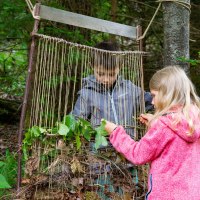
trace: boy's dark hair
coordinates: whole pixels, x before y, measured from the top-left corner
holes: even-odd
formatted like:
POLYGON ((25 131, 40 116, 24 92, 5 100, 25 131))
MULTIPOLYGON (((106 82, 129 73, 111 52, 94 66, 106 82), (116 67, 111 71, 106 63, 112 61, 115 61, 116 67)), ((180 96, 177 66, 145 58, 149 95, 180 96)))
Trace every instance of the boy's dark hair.
POLYGON ((95 66, 102 67, 106 69, 114 69, 120 65, 119 60, 120 62, 119 56, 116 54, 108 51, 120 51, 120 47, 119 46, 116 42, 110 41, 104 41, 95 45, 95 48, 99 49, 106 50, 105 52, 103 51, 94 50, 94 52, 92 60, 92 65, 95 66), (107 51, 109 52, 106 52, 107 51))
POLYGON ((101 42, 95 45, 95 48, 106 50, 111 51, 120 51, 120 47, 119 46, 116 42, 110 41, 104 41, 102 42, 101 42))

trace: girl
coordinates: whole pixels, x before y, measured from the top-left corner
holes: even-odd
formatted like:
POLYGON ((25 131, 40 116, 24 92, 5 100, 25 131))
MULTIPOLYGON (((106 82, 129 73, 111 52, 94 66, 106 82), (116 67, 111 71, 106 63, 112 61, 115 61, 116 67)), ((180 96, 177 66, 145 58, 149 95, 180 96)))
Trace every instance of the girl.
POLYGON ((140 115, 140 121, 148 126, 148 130, 144 137, 140 141, 136 142, 127 135, 123 127, 119 126, 107 121, 105 128, 110 136, 110 141, 116 150, 123 154, 130 161, 134 164, 139 165, 150 163, 149 181, 148 182, 149 189, 145 199, 152 200, 200 200, 200 116, 200 102, 193 85, 185 73, 181 68, 174 66, 169 66, 158 71, 154 74, 149 84, 153 99, 152 102, 155 108, 155 114, 140 115))

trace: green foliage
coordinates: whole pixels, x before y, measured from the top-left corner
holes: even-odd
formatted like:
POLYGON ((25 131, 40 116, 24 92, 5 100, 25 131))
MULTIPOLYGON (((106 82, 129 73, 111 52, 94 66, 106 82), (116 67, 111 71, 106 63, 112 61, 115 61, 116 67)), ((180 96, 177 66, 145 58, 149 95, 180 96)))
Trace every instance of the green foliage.
POLYGON ((200 83, 199 79, 200 69, 200 51, 198 51, 197 59, 188 59, 184 57, 178 58, 179 61, 189 63, 191 65, 190 72, 190 77, 192 81, 196 87, 195 86, 198 95, 200 95, 200 86, 199 88, 200 83))
POLYGON ((75 144, 77 150, 79 150, 81 147, 83 139, 84 139, 89 142, 91 140, 92 136, 95 136, 95 148, 97 149, 101 146, 107 146, 108 143, 106 138, 107 134, 105 130, 105 121, 102 121, 101 125, 98 128, 94 129, 92 128, 91 124, 87 121, 81 118, 75 119, 75 118, 72 114, 64 116, 64 117, 62 122, 56 123, 56 126, 51 128, 51 129, 44 127, 32 126, 34 127, 29 128, 25 134, 25 137, 23 141, 23 147, 22 147, 24 155, 25 160, 29 159, 28 158, 28 153, 29 147, 31 147, 34 143, 38 141, 43 143, 44 144, 55 144, 56 140, 55 137, 48 138, 47 136, 50 134, 58 137, 61 138, 69 144, 75 144))
MULTIPOLYGON (((1 52, 0 55, 0 74, 1 90, 5 92, 5 93, 12 94, 17 96, 21 96, 23 94, 25 83, 26 68, 27 62, 27 55, 22 51, 17 51, 13 50, 9 47, 7 47, 7 51, 5 52, 1 52)), ((25 48, 22 43, 21 45, 17 45, 17 48, 25 48)))
POLYGON ((198 66, 196 65, 200 64, 200 52, 198 52, 198 55, 199 59, 198 60, 196 59, 188 59, 184 57, 178 58, 177 60, 184 62, 190 63, 192 67, 193 66, 198 66))
POLYGON ((5 1, 0 1, 1 14, 0 23, 0 37, 3 38, 5 37, 9 39, 13 38, 21 38, 25 36, 28 36, 29 33, 32 29, 33 23, 33 19, 30 13, 27 9, 27 6, 25 1, 17 1, 17 2, 14 0, 3 0, 5 1))
POLYGON ((0 44, 0 80, 1 84, 0 91, 2 91, 9 94, 18 96, 22 96, 24 90, 27 62, 27 44, 30 32, 34 23, 29 23, 34 20, 31 18, 31 14, 27 12, 26 5, 25 1, 3 0, 5 1, 0 1, 1 14, 0 23, 0 39, 1 37, 0 44))
POLYGON ((0 175, 0 189, 6 189, 11 188, 11 187, 7 181, 6 181, 5 177, 1 174, 0 175))
POLYGON ((16 155, 12 153, 10 153, 7 149, 5 157, 1 158, 0 165, 0 197, 1 197, 6 194, 8 194, 7 188, 8 189, 9 189, 13 187, 16 183, 17 171, 17 166, 16 155))
POLYGON ((108 135, 106 131, 105 132, 105 127, 106 123, 105 120, 102 120, 101 124, 98 128, 94 129, 96 130, 95 143, 95 148, 97 149, 101 146, 107 146, 108 144, 107 140, 105 136, 106 136, 108 135))

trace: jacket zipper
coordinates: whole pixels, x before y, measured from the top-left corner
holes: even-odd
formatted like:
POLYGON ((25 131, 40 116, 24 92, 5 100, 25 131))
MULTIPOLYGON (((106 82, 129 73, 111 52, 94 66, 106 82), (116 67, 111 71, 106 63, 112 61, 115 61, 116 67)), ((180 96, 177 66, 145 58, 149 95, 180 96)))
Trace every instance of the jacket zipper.
POLYGON ((115 88, 114 88, 112 92, 112 93, 111 95, 108 91, 109 96, 111 100, 111 104, 114 116, 115 122, 118 126, 119 123, 118 120, 115 106, 113 98, 113 92, 115 88))

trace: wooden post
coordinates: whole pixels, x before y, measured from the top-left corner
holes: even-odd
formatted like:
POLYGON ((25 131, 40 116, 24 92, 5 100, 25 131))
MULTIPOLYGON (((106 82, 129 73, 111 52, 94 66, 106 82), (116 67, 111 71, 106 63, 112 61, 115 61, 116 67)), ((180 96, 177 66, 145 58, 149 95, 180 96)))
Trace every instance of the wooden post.
MULTIPOLYGON (((141 37, 142 35, 142 28, 139 24, 137 27, 137 38, 141 37)), ((138 41, 139 45, 138 43, 139 51, 143 51, 143 39, 142 39, 138 41)))
MULTIPOLYGON (((141 61, 141 73, 142 71, 141 76, 141 90, 142 92, 141 91, 142 101, 142 111, 140 112, 144 113, 145 111, 144 96, 144 77, 143 62, 143 54, 141 57, 140 63, 141 61)), ((142 28, 139 24, 137 27, 137 38, 141 37, 142 35, 142 28)), ((138 41, 138 47, 139 51, 143 51, 143 41, 142 39, 138 41)))
POLYGON ((164 36, 164 66, 173 65, 180 65, 188 74, 189 70, 189 64, 180 61, 177 59, 183 57, 188 59, 189 57, 189 29, 190 9, 189 11, 190 0, 182 0, 183 3, 187 3, 188 4, 188 8, 182 5, 175 2, 163 2, 163 14, 164 36))
MULTIPOLYGON (((26 111, 27 107, 27 101, 28 99, 31 82, 32 69, 33 65, 33 61, 35 50, 35 44, 36 46, 35 38, 34 34, 37 33, 39 24, 39 20, 37 19, 35 19, 34 26, 32 33, 32 40, 29 55, 29 61, 28 74, 26 82, 26 86, 24 96, 23 104, 21 113, 19 130, 18 141, 18 167, 17 186, 17 193, 19 192, 21 185, 21 166, 22 150, 21 148, 22 144, 22 140, 24 127, 26 111)), ((40 4, 36 4, 35 12, 35 16, 39 16, 40 6, 40 4)))

